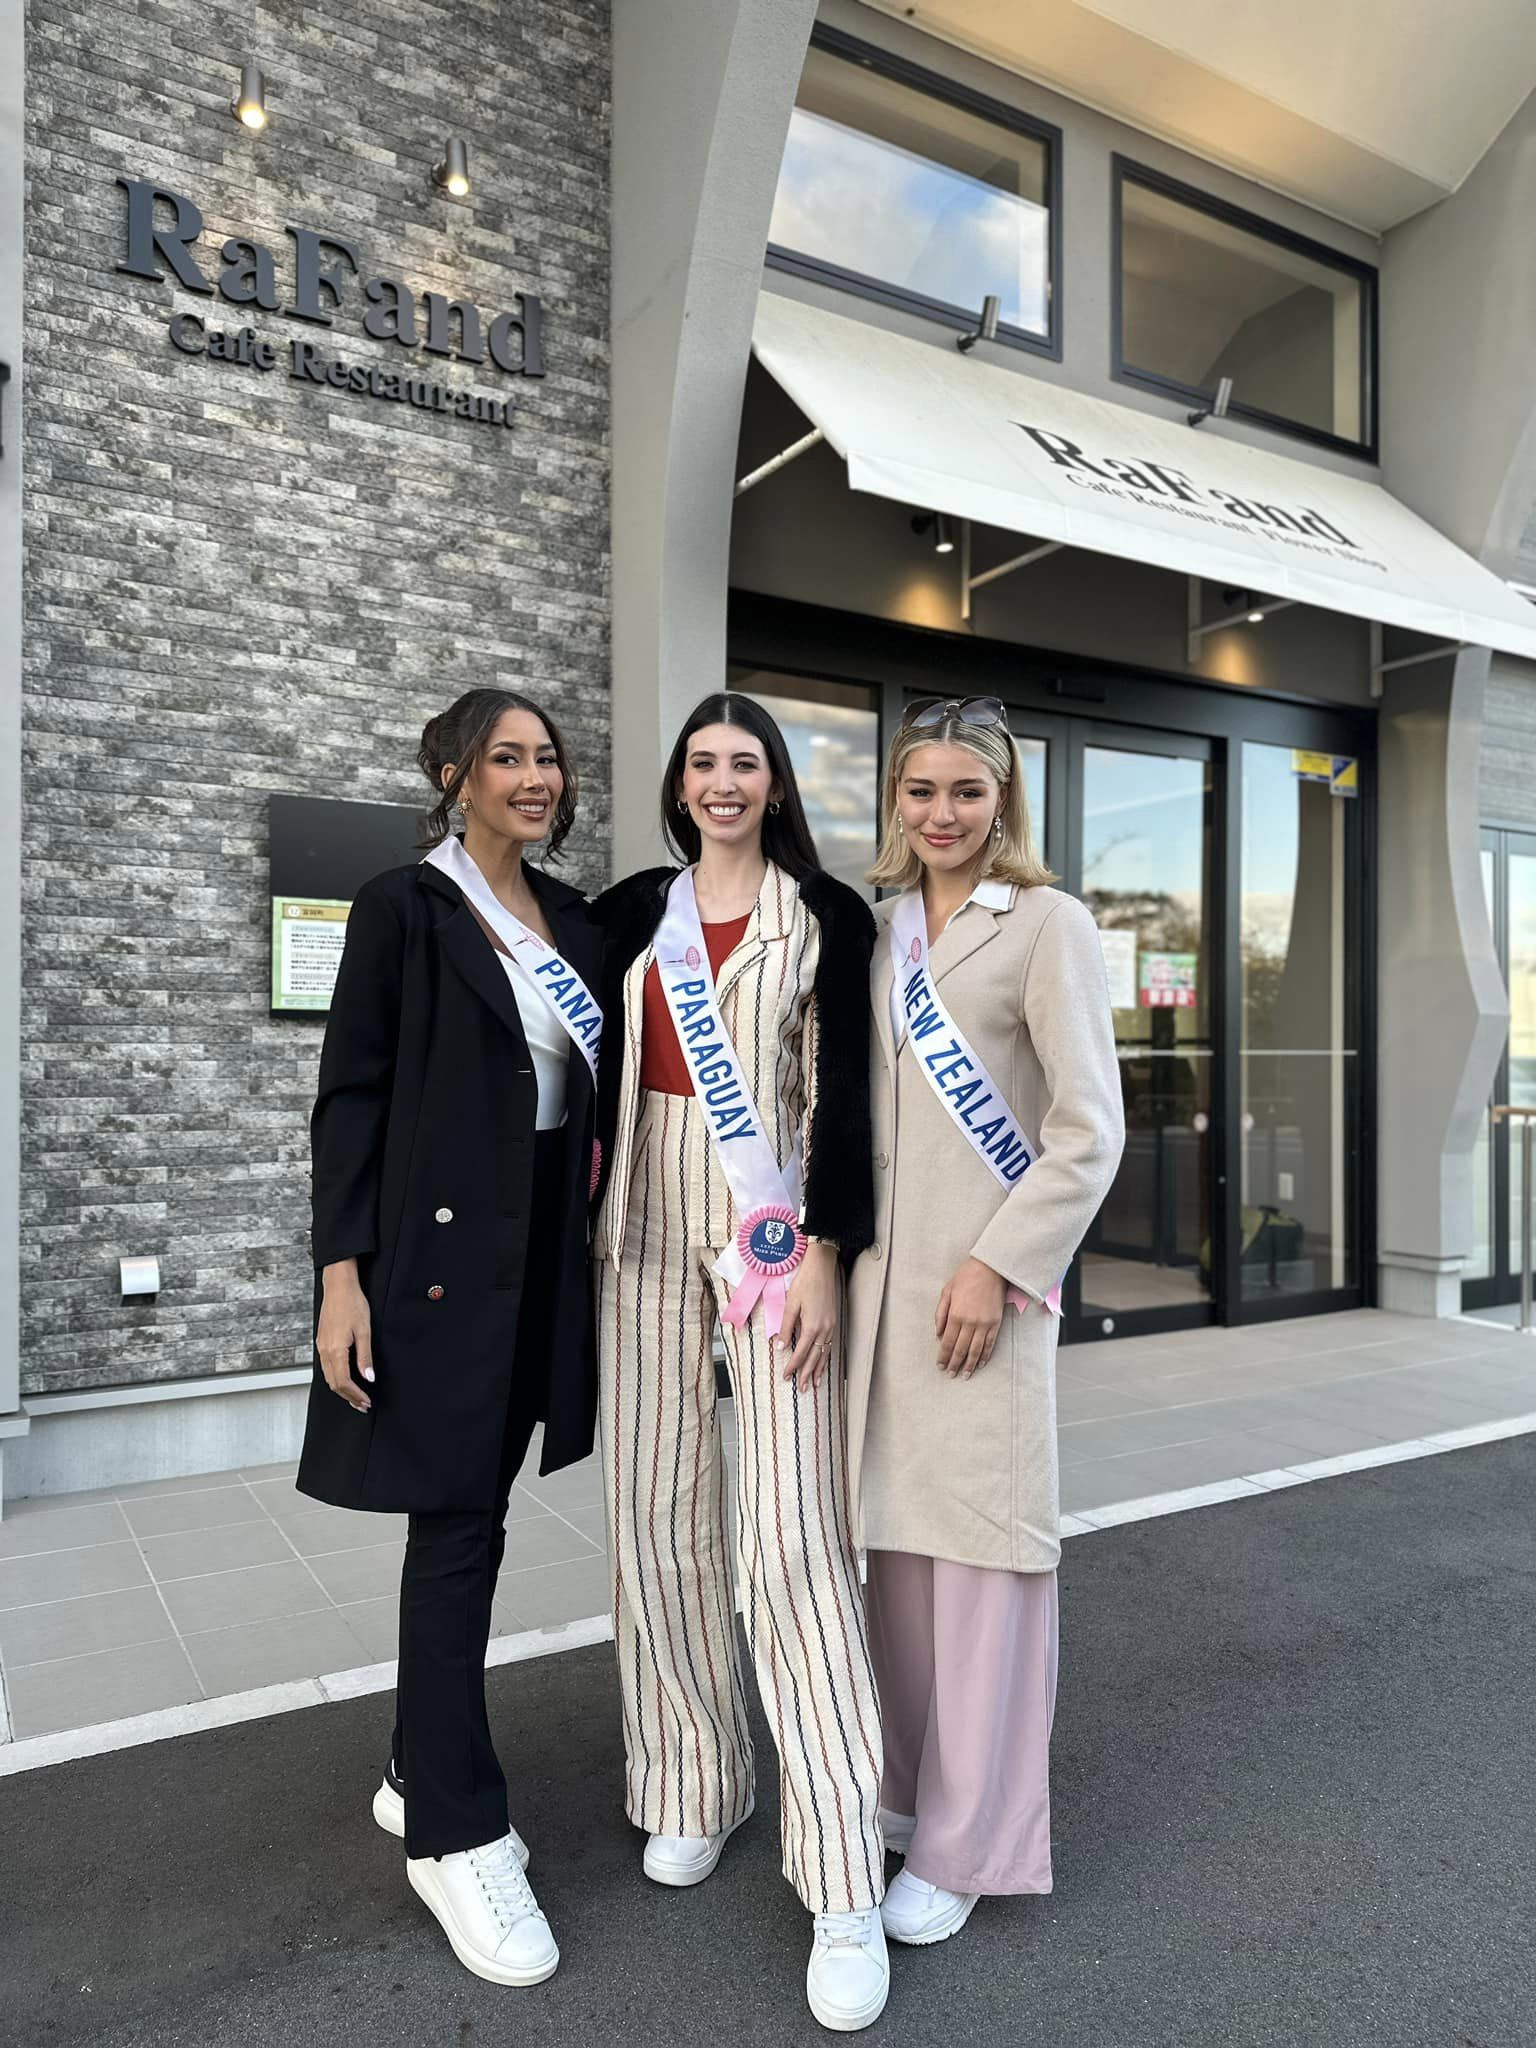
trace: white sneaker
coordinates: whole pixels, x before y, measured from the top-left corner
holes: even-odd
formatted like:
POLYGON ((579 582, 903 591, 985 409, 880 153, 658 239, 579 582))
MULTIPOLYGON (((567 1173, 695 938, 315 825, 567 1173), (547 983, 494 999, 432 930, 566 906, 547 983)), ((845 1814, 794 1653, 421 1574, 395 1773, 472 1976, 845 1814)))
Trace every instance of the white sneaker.
MULTIPOLYGON (((389 1766, 373 1798, 372 1811, 376 1822, 381 1829, 400 1839, 405 1837, 405 1805, 403 1788, 394 1771, 393 1766, 389 1766)), ((526 1871, 530 1861, 530 1850, 515 1829, 509 1829, 509 1836, 520 1865, 526 1871)))
POLYGON ((750 1805, 745 1815, 718 1834, 700 1837, 653 1834, 648 1839, 643 1859, 644 1873, 656 1883, 677 1887, 692 1886, 705 1880, 715 1869, 726 1841, 754 1810, 750 1805))
POLYGON ((904 1870, 893 1879, 880 1910, 885 1931, 893 1940, 912 1945, 927 1945, 947 1939, 963 1927, 975 1906, 979 1895, 960 1894, 934 1886, 904 1870))
POLYGON ((874 2023, 886 2005, 889 1988, 889 1962, 880 1913, 873 1909, 866 1912, 832 1913, 815 1916, 813 1946, 806 1976, 807 2001, 814 2017, 823 2027, 837 2031, 857 2031, 874 2023))
POLYGON ((551 1977, 560 1962, 558 1948, 515 1854, 510 1835, 496 1842, 440 1858, 406 1859, 408 1881, 441 1924, 458 1959, 475 1975, 496 1983, 528 1987, 551 1977))
POLYGON ((905 1855, 909 1848, 917 1825, 915 1816, 901 1815, 881 1806, 879 1810, 879 1823, 886 1848, 889 1852, 899 1855, 905 1855))

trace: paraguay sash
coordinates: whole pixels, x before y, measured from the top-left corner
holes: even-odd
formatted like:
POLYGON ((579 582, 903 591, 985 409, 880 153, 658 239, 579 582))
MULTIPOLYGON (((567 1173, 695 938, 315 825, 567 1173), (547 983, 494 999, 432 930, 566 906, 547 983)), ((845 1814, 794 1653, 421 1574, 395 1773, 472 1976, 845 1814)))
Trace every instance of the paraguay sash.
POLYGON ((500 941, 523 983, 537 992, 586 1061, 595 1081, 602 1026, 602 1010, 574 967, 497 900, 479 868, 456 836, 449 836, 426 856, 426 862, 446 873, 500 941))
POLYGON ((795 1197, 798 1167, 785 1176, 765 1130, 720 1009, 696 900, 692 869, 684 869, 673 879, 655 939, 655 958, 661 986, 699 1105, 732 1196, 739 1223, 736 1239, 721 1255, 714 1268, 732 1290, 723 1318, 741 1328, 761 1297, 769 1337, 777 1336, 782 1326, 788 1279, 804 1259, 807 1241, 799 1227, 795 1197))
MULTIPOLYGON (((926 918, 921 889, 913 888, 899 899, 891 921, 890 940, 894 969, 891 1018, 898 1051, 904 1034, 908 1035, 920 1070, 971 1148, 1005 1189, 1013 1188, 1037 1156, 1019 1123, 939 995, 930 968, 926 918)), ((1021 1310, 1029 1300, 1020 1288, 1010 1286, 1006 1298, 1021 1310)), ((1060 1282, 1045 1299, 1046 1308, 1060 1314, 1060 1282)))

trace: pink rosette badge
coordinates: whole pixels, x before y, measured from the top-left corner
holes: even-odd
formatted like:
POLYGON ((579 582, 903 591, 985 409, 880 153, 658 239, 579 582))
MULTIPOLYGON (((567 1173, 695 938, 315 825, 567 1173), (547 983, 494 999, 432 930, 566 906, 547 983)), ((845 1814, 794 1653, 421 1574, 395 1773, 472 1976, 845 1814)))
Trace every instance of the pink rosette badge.
POLYGON ((765 1325, 770 1340, 780 1335, 787 1296, 787 1282, 804 1258, 808 1244, 793 1211, 785 1205, 764 1205, 752 1211, 740 1225, 735 1246, 747 1270, 744 1279, 737 1285, 723 1314, 725 1320, 738 1329, 744 1326, 760 1297, 763 1302, 765 1325))

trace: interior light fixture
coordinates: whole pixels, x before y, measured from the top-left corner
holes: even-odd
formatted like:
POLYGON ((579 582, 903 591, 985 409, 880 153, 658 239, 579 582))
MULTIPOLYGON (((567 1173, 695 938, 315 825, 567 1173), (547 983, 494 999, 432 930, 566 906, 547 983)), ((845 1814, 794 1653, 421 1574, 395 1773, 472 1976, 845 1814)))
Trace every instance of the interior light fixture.
POLYGON ((467 146, 463 140, 457 137, 448 139, 444 160, 434 168, 434 179, 451 197, 464 198, 470 191, 467 146))
POLYGON ((231 105, 231 113, 246 127, 254 131, 263 130, 268 123, 263 75, 255 63, 247 62, 241 65, 239 90, 231 105))
POLYGON ((934 551, 939 554, 950 554, 955 548, 954 524, 949 515, 928 512, 914 515, 910 522, 913 532, 922 536, 932 532, 934 551))
POLYGON ((1264 621, 1266 614, 1261 608, 1256 607, 1246 612, 1246 622, 1251 625, 1258 625, 1264 621))

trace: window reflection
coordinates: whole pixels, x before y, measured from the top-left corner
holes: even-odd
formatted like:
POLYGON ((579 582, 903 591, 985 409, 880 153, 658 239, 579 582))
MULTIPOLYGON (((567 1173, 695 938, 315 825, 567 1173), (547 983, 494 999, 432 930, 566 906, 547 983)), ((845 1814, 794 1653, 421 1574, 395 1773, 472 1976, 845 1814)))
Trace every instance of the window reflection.
POLYGON ((1100 930, 1112 1005, 1126 1119, 1126 1144, 1116 1179, 1081 1253, 1081 1309, 1089 1317, 1202 1303, 1211 1290, 1209 1147, 1211 1067, 1206 909, 1209 858, 1208 765, 1204 760, 1089 746, 1083 756, 1082 895, 1100 930))
POLYGON ((1362 358, 1365 341, 1365 293, 1358 275, 1274 242, 1127 175, 1121 186, 1121 352, 1127 370, 1170 381, 1189 391, 1211 393, 1224 375, 1233 378, 1233 410, 1250 409, 1352 442, 1369 438, 1362 414, 1362 358))
POLYGON ((989 292, 1000 296, 1002 323, 1041 337, 1049 332, 1049 267, 1048 152, 1044 143, 824 50, 812 49, 806 63, 783 159, 769 236, 771 246, 959 310, 974 311, 989 292))
MULTIPOLYGON (((1508 1102, 1513 1105, 1536 1105, 1536 856, 1510 851, 1507 873, 1508 913, 1508 964, 1507 981, 1510 1016, 1508 1051, 1508 1102)), ((1518 1275, 1522 1261, 1522 1208, 1524 1189, 1520 1119, 1510 1125, 1509 1164, 1510 1201, 1509 1269, 1518 1275)))
POLYGON ((1346 857, 1354 806, 1324 783, 1302 779, 1289 748, 1248 744, 1243 749, 1241 948, 1242 1285, 1245 1298, 1344 1288, 1355 1279, 1354 1194, 1357 1065, 1353 1021, 1346 988, 1346 857))
POLYGON ((874 892, 864 877, 876 854, 880 767, 878 717, 871 692, 861 686, 779 675, 740 667, 729 672, 729 687, 757 698, 775 719, 783 733, 820 858, 827 871, 872 901, 874 892))
MULTIPOLYGON (((1490 1104, 1481 1121, 1473 1155, 1473 1245, 1463 1268, 1463 1280, 1487 1279, 1493 1274, 1494 1152, 1492 1138, 1493 1129, 1490 1104)), ((1492 848, 1484 847, 1480 854, 1480 865, 1486 904, 1490 921, 1497 931, 1495 896, 1495 856, 1492 848)))

